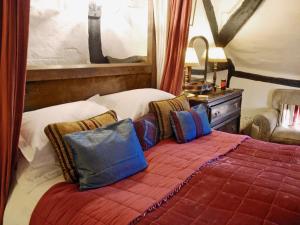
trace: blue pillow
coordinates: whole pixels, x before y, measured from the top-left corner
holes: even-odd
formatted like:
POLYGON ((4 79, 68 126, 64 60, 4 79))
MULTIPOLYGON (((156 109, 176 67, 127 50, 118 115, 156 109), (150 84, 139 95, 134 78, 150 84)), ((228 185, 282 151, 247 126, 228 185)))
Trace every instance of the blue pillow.
POLYGON ((174 132, 178 143, 185 143, 190 141, 198 137, 210 134, 211 132, 211 128, 208 119, 205 106, 200 105, 196 107, 194 107, 188 111, 171 111, 170 116, 172 128, 174 132))
POLYGON ((79 174, 79 178, 80 190, 84 190, 102 187, 116 182, 134 174, 146 168, 147 164, 140 144, 138 139, 131 119, 126 119, 99 129, 79 132, 65 135, 64 140, 69 144, 74 157, 76 168, 79 174))

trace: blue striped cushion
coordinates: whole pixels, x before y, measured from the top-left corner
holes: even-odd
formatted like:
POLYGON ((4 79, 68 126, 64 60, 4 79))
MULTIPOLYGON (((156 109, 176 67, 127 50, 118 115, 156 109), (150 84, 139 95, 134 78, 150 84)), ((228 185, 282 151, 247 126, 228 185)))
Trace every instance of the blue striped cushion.
POLYGON ((198 137, 210 134, 211 133, 211 129, 206 112, 205 107, 201 105, 195 107, 188 111, 173 111, 170 113, 170 117, 172 128, 174 132, 178 143, 185 143, 190 141, 198 137))

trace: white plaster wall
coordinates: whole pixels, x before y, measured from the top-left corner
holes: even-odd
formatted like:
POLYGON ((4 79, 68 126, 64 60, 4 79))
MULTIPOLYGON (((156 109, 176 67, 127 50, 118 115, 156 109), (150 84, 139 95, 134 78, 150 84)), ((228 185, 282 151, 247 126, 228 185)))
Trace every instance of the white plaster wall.
POLYGON ((88 1, 84 0, 31 0, 30 13, 29 39, 28 60, 28 65, 41 65, 64 64, 82 64, 89 63, 88 40, 88 1))
POLYGON ((101 37, 103 49, 103 53, 106 57, 108 55, 112 57, 119 58, 124 58, 135 55, 147 56, 148 20, 148 0, 107 0, 103 2, 102 8, 101 25, 101 37))
MULTIPOLYGON (((83 64, 90 63, 89 59, 88 38, 88 12, 89 0, 31 0, 30 14, 28 61, 29 65, 83 64)), ((108 55, 117 58, 123 58, 135 55, 147 56, 148 12, 148 0, 97 0, 97 3, 102 4, 101 29, 101 37, 104 56, 108 55)))

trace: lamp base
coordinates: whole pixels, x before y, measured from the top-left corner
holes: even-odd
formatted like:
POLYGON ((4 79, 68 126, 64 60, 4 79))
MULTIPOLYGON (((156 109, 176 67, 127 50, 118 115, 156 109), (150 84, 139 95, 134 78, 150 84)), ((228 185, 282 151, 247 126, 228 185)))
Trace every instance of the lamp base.
POLYGON ((187 84, 191 82, 191 70, 192 70, 190 66, 185 66, 184 69, 184 84, 187 84))
POLYGON ((217 73, 217 62, 214 62, 214 66, 213 70, 214 68, 213 79, 213 85, 215 89, 216 87, 217 73))

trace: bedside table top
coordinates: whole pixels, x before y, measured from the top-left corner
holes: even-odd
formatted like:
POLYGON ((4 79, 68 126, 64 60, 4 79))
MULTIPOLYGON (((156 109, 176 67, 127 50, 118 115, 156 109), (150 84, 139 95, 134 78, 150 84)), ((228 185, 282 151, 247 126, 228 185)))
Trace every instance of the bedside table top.
POLYGON ((217 89, 202 95, 189 94, 187 91, 186 93, 189 100, 190 101, 192 101, 202 103, 208 103, 217 101, 222 99, 224 102, 224 98, 228 99, 228 100, 242 95, 243 89, 235 89, 227 88, 226 90, 222 90, 218 88, 217 89))

